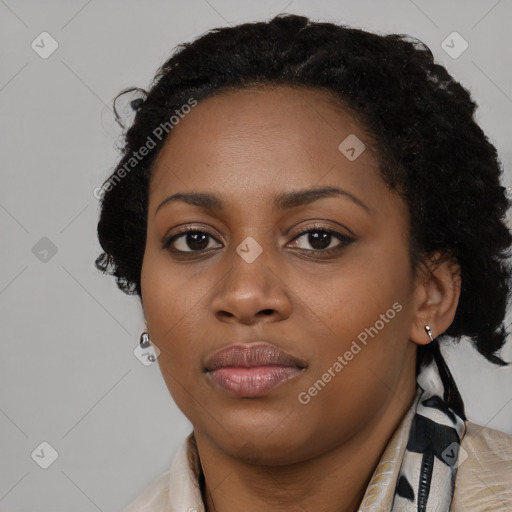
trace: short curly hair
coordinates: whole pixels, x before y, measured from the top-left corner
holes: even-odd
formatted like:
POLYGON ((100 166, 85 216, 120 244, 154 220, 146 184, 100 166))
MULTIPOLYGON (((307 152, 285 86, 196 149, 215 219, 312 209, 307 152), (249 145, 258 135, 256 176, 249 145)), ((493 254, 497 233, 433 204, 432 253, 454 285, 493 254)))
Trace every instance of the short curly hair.
POLYGON ((434 60, 431 50, 420 41, 404 34, 380 35, 352 27, 325 22, 314 22, 303 16, 282 14, 270 20, 211 30, 189 43, 179 45, 169 59, 159 68, 148 91, 137 88, 124 89, 114 100, 115 119, 123 126, 115 109, 116 100, 126 92, 142 91, 143 97, 131 102, 136 113, 133 123, 125 132, 121 159, 109 178, 104 182, 98 231, 99 240, 104 252, 95 260, 97 269, 115 276, 118 287, 126 293, 141 295, 140 279, 146 236, 149 183, 153 164, 166 139, 165 135, 152 143, 156 146, 143 157, 139 156, 133 170, 125 171, 138 149, 146 145, 153 132, 192 98, 198 101, 226 90, 236 90, 255 84, 298 86, 333 92, 370 132, 377 148, 381 175, 387 184, 403 197, 410 212, 411 260, 413 269, 423 259, 439 251, 456 258, 461 267, 461 294, 454 320, 444 335, 459 339, 467 335, 482 355, 495 364, 506 364, 497 354, 506 341, 505 317, 510 290, 511 267, 508 260, 512 236, 506 224, 506 213, 511 204, 500 181, 502 169, 495 149, 473 118, 476 106, 468 91, 434 60))

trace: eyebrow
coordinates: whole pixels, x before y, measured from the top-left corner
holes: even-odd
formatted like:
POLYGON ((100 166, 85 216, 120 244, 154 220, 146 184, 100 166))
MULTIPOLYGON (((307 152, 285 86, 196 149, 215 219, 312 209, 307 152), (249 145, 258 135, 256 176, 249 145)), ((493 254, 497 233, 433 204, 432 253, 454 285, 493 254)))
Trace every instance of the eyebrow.
MULTIPOLYGON (((358 198, 352 194, 342 189, 334 187, 321 187, 323 188, 306 189, 282 193, 274 199, 274 207, 280 210, 289 209, 309 204, 320 199, 331 197, 340 196, 346 198, 371 213, 370 208, 358 198)), ((181 201, 191 205, 197 206, 210 211, 222 210, 224 205, 221 199, 213 194, 209 193, 177 193, 166 198, 156 209, 155 214, 163 207, 175 201, 181 201)))

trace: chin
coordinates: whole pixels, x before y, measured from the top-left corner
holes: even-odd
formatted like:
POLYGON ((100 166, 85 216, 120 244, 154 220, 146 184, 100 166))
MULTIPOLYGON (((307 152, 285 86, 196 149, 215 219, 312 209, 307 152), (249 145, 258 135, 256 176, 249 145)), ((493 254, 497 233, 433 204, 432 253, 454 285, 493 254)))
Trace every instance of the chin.
POLYGON ((297 462, 306 458, 305 447, 311 447, 313 443, 311 441, 312 435, 308 436, 303 424, 299 426, 297 422, 290 419, 294 414, 286 418, 286 414, 275 415, 269 420, 265 421, 261 419, 247 418, 243 421, 233 421, 229 423, 223 415, 224 426, 230 425, 225 430, 221 427, 216 428, 215 432, 210 431, 209 435, 220 448, 229 456, 250 464, 275 465, 284 465, 297 462))
POLYGON ((299 441, 295 441, 288 439, 286 443, 281 439, 275 439, 273 443, 263 437, 260 438, 255 436, 251 439, 240 439, 225 447, 225 451, 232 457, 245 463, 249 464, 273 466, 279 466, 296 463, 306 458, 300 451, 305 446, 299 441))

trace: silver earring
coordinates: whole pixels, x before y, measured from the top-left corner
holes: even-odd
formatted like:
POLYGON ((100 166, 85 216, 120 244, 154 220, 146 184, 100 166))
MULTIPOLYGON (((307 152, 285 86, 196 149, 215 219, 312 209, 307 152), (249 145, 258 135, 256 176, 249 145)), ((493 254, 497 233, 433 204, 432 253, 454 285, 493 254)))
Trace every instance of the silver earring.
POLYGON ((425 325, 425 329, 430 339, 430 342, 433 342, 434 340, 432 333, 431 327, 429 325, 425 325))
POLYGON ((140 347, 144 349, 149 348, 150 346, 150 340, 149 335, 147 332, 143 332, 140 337, 140 347))
MULTIPOLYGON (((151 343, 148 332, 143 332, 140 337, 140 346, 142 349, 146 349, 151 347, 151 343)), ((147 355, 147 359, 152 362, 156 360, 155 356, 153 354, 149 353, 149 355, 147 355)))

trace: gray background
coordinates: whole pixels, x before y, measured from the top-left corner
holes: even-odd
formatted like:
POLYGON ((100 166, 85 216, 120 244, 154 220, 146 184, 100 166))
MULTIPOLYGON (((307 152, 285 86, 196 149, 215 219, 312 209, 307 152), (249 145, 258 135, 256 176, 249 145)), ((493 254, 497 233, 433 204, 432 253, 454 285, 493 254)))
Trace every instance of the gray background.
MULTIPOLYGON (((2 348, 0 375, 0 511, 112 511, 121 510, 168 466, 179 444, 191 427, 172 402, 157 365, 145 367, 132 354, 144 325, 138 298, 122 295, 111 278, 102 276, 92 265, 100 250, 95 233, 99 205, 93 193, 116 163, 120 131, 113 121, 112 100, 121 89, 133 85, 147 87, 154 73, 178 43, 187 41, 214 27, 269 18, 282 11, 358 26, 374 31, 407 33, 422 39, 452 74, 471 90, 479 105, 478 120, 501 154, 508 187, 511 183, 512 158, 510 142, 512 103, 510 1, 325 1, 285 0, 241 1, 215 0, 168 1, 0 1, 1 73, 0 84, 2 183, 0 190, 0 218, 2 229, 0 281, 2 348), (30 46, 43 30, 49 32, 60 46, 48 59, 42 59, 30 46), (469 43, 469 48, 455 60, 441 48, 441 42, 455 30, 469 43), (42 469, 30 455, 45 440, 58 451, 58 459, 47 469, 42 469), (58 252, 37 253, 50 245, 49 239, 58 252)), ((496 369, 476 355, 471 347, 445 350, 467 405, 470 420, 512 433, 512 369, 496 369)), ((502 356, 511 361, 512 346, 509 342, 502 356)))

